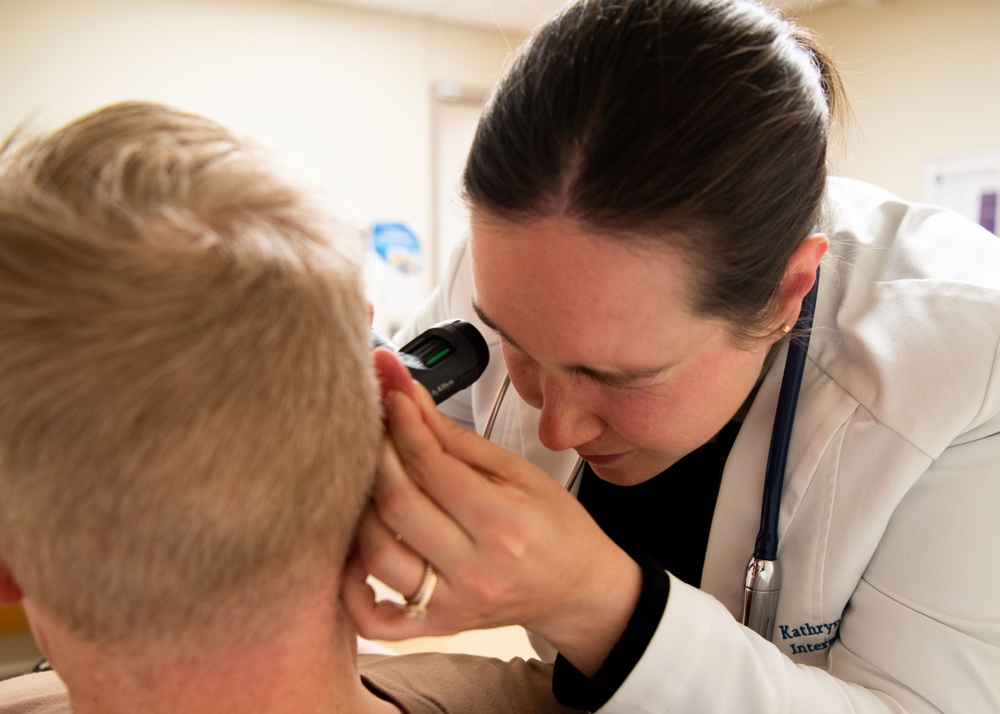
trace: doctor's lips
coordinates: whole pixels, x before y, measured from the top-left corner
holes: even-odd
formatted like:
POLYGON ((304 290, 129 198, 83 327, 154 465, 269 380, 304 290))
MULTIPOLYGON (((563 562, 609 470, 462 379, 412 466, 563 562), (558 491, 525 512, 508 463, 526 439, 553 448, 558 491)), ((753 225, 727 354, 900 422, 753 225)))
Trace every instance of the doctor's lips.
POLYGON ((612 454, 586 454, 578 452, 579 456, 593 466, 601 466, 608 465, 616 461, 625 456, 627 452, 612 454))

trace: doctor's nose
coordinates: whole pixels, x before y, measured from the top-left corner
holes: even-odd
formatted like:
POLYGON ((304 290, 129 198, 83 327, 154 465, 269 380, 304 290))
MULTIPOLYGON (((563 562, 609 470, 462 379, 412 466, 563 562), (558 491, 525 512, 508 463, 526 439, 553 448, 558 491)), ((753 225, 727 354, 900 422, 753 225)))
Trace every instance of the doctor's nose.
POLYGON ((584 389, 578 384, 574 385, 572 377, 547 372, 540 364, 517 350, 505 350, 504 358, 512 384, 521 398, 528 404, 541 412, 538 429, 539 439, 545 447, 557 452, 579 446, 593 440, 603 432, 605 425, 603 421, 589 406, 589 401, 584 389))
POLYGON ((541 399, 538 432, 539 439, 545 447, 554 451, 560 451, 580 446, 597 438, 605 428, 604 422, 589 407, 586 395, 561 378, 543 378, 540 388, 541 399))

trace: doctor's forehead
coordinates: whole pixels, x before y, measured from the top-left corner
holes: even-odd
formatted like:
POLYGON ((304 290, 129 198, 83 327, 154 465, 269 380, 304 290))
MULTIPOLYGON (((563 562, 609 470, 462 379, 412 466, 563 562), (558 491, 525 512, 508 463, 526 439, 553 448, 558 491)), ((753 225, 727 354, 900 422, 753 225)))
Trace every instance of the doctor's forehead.
POLYGON ((505 322, 508 310, 523 301, 536 301, 531 310, 561 307, 563 319, 570 320, 574 315, 593 320, 604 310, 614 313, 627 306, 631 315, 640 316, 661 307, 673 312, 690 308, 689 289, 693 279, 687 260, 677 248, 650 238, 640 239, 615 233, 593 232, 571 217, 533 217, 520 220, 509 220, 477 213, 472 215, 469 245, 474 290, 479 306, 501 327, 509 327, 505 322))

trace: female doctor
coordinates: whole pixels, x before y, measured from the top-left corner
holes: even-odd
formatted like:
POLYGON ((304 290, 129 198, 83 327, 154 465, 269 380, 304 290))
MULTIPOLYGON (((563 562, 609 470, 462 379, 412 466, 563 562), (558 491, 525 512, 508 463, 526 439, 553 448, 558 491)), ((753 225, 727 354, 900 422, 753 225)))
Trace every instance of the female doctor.
POLYGON ((448 420, 392 364, 382 359, 389 436, 371 509, 362 523, 345 598, 364 637, 400 638, 519 623, 530 629, 542 654, 558 652, 553 686, 563 703, 601 712, 996 712, 1000 701, 1000 240, 952 213, 906 202, 870 185, 825 176, 827 140, 839 80, 811 39, 752 3, 739 0, 580 0, 555 16, 521 49, 484 110, 463 179, 471 213, 470 241, 456 252, 448 276, 408 329, 410 336, 445 318, 469 318, 489 335, 494 356, 484 378, 441 408, 455 421, 480 433, 505 373, 514 387, 498 408, 490 442, 448 420), (746 568, 761 520, 762 499, 774 498, 781 580, 770 628, 741 625, 746 568), (790 349, 809 338, 781 485, 770 498, 761 494, 790 349), (363 581, 369 573, 410 597, 406 607, 376 600, 363 581))

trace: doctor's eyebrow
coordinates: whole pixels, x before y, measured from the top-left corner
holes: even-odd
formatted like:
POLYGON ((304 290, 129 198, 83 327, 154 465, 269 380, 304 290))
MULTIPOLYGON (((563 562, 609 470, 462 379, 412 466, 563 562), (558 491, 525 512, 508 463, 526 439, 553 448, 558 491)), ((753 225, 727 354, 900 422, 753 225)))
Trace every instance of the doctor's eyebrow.
MULTIPOLYGON (((584 376, 597 382, 610 386, 625 387, 633 383, 654 378, 666 370, 667 366, 658 366, 647 368, 616 371, 599 370, 582 364, 565 366, 567 371, 584 376)), ((472 307, 477 316, 487 327, 495 332, 506 342, 521 352, 525 352, 522 347, 490 319, 477 303, 473 300, 472 307)))
POLYGON ((477 303, 473 299, 472 307, 478 318, 490 329, 496 333, 506 342, 521 350, 520 346, 508 335, 490 319, 477 303))

